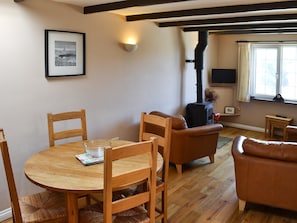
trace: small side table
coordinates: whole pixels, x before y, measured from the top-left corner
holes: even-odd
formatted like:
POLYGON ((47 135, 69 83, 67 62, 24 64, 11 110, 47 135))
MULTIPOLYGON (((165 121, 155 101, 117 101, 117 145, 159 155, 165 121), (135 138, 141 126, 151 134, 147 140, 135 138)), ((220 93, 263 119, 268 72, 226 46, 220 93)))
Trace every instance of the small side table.
POLYGON ((283 140, 285 140, 286 132, 286 126, 290 124, 292 122, 293 118, 285 117, 287 118, 281 117, 280 117, 272 115, 266 115, 265 118, 265 135, 266 139, 268 137, 273 138, 274 134, 274 130, 275 128, 279 128, 282 129, 283 133, 283 140))

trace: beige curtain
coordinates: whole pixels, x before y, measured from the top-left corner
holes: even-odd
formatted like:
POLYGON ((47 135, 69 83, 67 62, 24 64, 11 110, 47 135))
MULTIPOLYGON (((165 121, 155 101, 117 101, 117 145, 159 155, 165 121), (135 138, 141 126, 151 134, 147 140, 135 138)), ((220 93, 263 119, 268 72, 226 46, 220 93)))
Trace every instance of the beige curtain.
POLYGON ((237 92, 238 92, 237 96, 237 100, 240 102, 249 102, 250 100, 250 47, 251 49, 250 43, 242 42, 244 43, 238 43, 238 79, 237 92))

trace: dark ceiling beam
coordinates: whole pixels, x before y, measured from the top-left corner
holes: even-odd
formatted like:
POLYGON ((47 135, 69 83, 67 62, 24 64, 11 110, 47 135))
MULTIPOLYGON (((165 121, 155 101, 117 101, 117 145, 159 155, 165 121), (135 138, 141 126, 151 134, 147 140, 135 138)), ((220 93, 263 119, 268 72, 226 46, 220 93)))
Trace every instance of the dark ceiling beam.
POLYGON ((297 23, 266 23, 268 24, 262 23, 264 24, 251 24, 231 25, 221 25, 207 26, 189 27, 183 28, 183 31, 188 32, 197 31, 201 31, 220 30, 229 30, 248 29, 270 29, 275 28, 273 29, 292 28, 297 28, 297 23))
POLYGON ((232 30, 214 31, 210 31, 209 34, 230 35, 235 34, 271 34, 289 33, 297 33, 297 28, 289 29, 281 29, 277 28, 275 29, 248 29, 232 30))
POLYGON ((14 0, 14 2, 21 2, 25 0, 23 0, 14 0))
POLYGON ((167 22, 159 23, 159 27, 184 26, 198 25, 213 24, 230 23, 247 22, 264 21, 268 21, 279 20, 277 21, 286 20, 296 20, 297 18, 297 14, 280 14, 278 15, 271 15, 251 16, 230 17, 226 18, 207 19, 199 20, 191 20, 181 21, 167 22))
POLYGON ((297 2, 296 0, 292 0, 290 1, 279 2, 267 3, 250 4, 242 5, 237 5, 217 7, 201 8, 195 9, 183 10, 163 12, 145 14, 141 14, 128 16, 126 18, 127 21, 133 21, 149 19, 157 19, 166 18, 179 17, 190 16, 209 15, 229 13, 235 13, 253 11, 267 10, 288 9, 297 8, 297 2))
POLYGON ((91 6, 84 7, 84 14, 94 13, 99 12, 109 11, 121 9, 138 6, 146 6, 160 4, 172 3, 177 2, 181 2, 190 1, 192 0, 125 0, 127 1, 122 1, 111 3, 100 4, 91 6))

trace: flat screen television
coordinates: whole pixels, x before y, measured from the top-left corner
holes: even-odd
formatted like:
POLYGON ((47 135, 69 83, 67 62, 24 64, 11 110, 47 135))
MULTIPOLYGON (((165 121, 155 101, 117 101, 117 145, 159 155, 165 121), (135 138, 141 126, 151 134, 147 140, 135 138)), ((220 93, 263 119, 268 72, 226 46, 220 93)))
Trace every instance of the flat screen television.
POLYGON ((212 69, 211 76, 211 83, 216 84, 232 84, 236 83, 236 69, 212 69))

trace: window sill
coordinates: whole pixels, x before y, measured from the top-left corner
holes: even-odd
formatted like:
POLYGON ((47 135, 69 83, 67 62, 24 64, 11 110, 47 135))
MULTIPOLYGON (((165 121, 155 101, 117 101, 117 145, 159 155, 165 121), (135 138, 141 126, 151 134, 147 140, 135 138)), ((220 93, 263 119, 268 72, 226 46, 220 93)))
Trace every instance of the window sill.
POLYGON ((271 99, 254 97, 252 97, 249 99, 256 101, 262 101, 275 103, 282 104, 288 104, 297 105, 297 101, 290 101, 286 100, 283 102, 278 102, 271 99))

